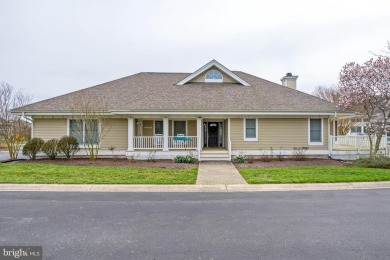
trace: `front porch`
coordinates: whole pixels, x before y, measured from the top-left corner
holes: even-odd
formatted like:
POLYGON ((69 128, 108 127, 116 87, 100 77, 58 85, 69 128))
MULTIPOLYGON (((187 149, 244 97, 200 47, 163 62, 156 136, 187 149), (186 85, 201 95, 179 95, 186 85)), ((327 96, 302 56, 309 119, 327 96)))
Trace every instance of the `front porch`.
POLYGON ((204 148, 211 149, 215 149, 222 152, 224 156, 218 157, 210 156, 218 160, 218 158, 225 160, 230 160, 229 137, 230 119, 226 118, 203 118, 199 117, 195 118, 164 118, 128 118, 128 147, 127 154, 146 154, 153 151, 157 154, 159 158, 172 158, 176 155, 184 155, 190 152, 199 160, 207 160, 210 154, 208 153, 201 153, 204 148))

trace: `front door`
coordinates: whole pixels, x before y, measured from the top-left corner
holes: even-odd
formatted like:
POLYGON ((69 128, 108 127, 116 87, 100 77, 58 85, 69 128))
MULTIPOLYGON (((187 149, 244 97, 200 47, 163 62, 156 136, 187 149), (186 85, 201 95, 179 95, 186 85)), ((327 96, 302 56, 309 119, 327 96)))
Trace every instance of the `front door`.
POLYGON ((216 122, 208 122, 208 147, 218 147, 218 123, 216 122))

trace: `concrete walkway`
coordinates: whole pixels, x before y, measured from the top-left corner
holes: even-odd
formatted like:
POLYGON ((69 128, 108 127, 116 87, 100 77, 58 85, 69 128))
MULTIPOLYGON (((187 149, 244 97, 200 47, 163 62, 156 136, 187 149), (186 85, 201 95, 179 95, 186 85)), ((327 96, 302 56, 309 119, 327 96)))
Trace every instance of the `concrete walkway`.
POLYGON ((239 173, 236 169, 231 162, 223 162, 225 161, 217 162, 200 162, 198 172, 197 180, 196 185, 217 185, 221 184, 224 185, 247 184, 243 177, 239 173))
POLYGON ((76 185, 70 184, 0 184, 0 191, 38 191, 61 192, 255 192, 278 191, 286 191, 335 190, 375 189, 390 188, 390 181, 384 181, 382 182, 363 182, 341 183, 320 183, 314 184, 310 183, 306 184, 262 184, 250 185, 246 184, 218 185, 110 185, 100 184, 96 185, 92 184, 80 184, 76 185))

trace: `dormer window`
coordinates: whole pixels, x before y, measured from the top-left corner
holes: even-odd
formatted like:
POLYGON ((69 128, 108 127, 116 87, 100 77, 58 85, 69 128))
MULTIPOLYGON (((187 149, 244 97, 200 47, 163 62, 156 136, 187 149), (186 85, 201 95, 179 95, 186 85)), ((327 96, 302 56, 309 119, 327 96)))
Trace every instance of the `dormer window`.
POLYGON ((205 76, 205 82, 214 83, 219 83, 223 82, 223 78, 221 73, 217 70, 211 70, 207 72, 205 76))

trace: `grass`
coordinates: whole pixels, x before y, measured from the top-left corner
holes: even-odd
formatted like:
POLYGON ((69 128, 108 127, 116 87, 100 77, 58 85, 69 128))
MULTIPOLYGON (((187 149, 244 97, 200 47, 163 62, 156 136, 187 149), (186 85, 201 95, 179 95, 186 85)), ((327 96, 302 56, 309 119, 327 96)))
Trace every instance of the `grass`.
POLYGON ((279 168, 246 169, 238 169, 241 174, 249 184, 292 183, 324 183, 347 182, 359 182, 382 181, 390 181, 390 170, 388 169, 367 168, 343 166, 309 166, 305 167, 279 168))
POLYGON ((48 164, 14 163, 9 163, 5 164, 0 164, 0 183, 22 183, 45 184, 193 184, 196 182, 197 172, 197 168, 185 169, 171 169, 149 168, 132 168, 128 167, 98 166, 72 166, 48 164))

